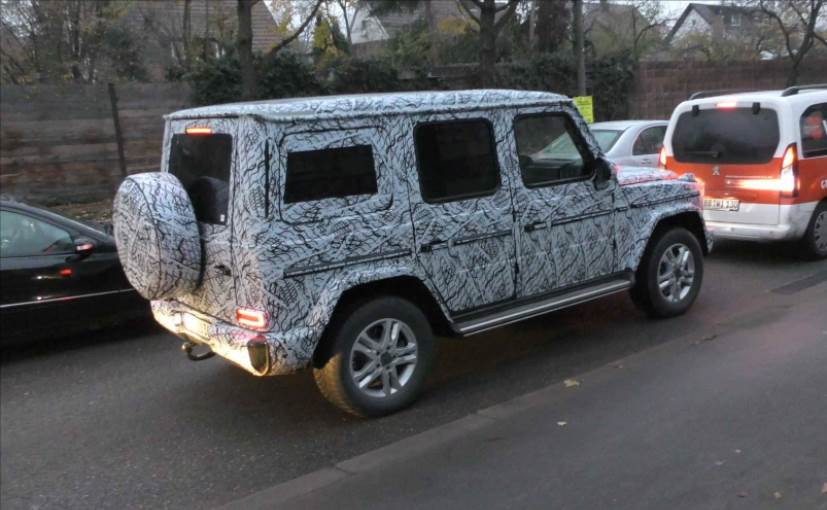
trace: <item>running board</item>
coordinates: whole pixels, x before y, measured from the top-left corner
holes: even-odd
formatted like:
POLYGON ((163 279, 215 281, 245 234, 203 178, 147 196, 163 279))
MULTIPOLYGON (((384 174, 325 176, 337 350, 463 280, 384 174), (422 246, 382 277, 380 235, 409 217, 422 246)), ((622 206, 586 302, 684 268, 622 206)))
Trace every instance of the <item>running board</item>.
POLYGON ((451 328, 457 333, 463 336, 468 336, 486 331, 575 305, 627 290, 632 286, 632 280, 625 278, 619 278, 572 290, 539 301, 535 301, 480 317, 454 323, 451 328))

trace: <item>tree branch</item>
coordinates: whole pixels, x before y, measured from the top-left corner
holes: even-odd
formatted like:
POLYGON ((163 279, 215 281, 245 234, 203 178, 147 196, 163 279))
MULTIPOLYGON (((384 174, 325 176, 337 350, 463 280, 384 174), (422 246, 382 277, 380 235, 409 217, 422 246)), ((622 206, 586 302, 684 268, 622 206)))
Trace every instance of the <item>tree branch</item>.
MULTIPOLYGON (((480 21, 479 17, 474 14, 468 7, 463 0, 456 0, 457 3, 465 13, 467 15, 475 22, 479 25, 480 21)), ((472 0, 478 8, 482 9, 482 4, 477 0, 472 0)))
POLYGON ((502 28, 510 19, 514 14, 518 5, 519 0, 509 0, 509 3, 507 7, 508 10, 495 22, 495 32, 499 33, 502 28))
POLYGON ((324 0, 317 0, 317 1, 309 15, 295 32, 280 42, 271 49, 271 53, 276 53, 297 39, 315 17, 324 0))

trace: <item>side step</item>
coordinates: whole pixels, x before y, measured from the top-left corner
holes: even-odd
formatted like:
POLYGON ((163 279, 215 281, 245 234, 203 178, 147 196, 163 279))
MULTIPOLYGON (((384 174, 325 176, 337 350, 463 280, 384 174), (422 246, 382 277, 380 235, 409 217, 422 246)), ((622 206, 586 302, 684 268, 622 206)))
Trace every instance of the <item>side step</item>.
POLYGON ((540 300, 527 303, 482 316, 456 322, 452 326, 455 332, 463 336, 467 336, 479 333, 541 315, 553 311, 561 309, 627 290, 632 286, 633 282, 628 278, 616 278, 587 286, 574 289, 540 300))

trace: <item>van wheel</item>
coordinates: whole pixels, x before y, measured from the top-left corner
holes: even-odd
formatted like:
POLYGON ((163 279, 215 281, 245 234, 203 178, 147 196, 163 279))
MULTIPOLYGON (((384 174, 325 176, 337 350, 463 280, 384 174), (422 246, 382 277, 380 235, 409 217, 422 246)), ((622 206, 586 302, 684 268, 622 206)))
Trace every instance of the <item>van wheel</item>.
POLYGON ((410 405, 420 392, 434 356, 434 338, 428 319, 418 307, 406 300, 395 297, 384 297, 365 302, 338 321, 333 321, 329 335, 329 352, 321 367, 313 369, 314 380, 324 397, 343 410, 362 417, 387 415, 410 405))
POLYGON ((821 259, 827 257, 827 202, 822 201, 816 208, 811 219, 804 237, 802 240, 807 254, 810 258, 821 259))
POLYGON ((631 293, 634 302, 652 317, 672 317, 685 313, 695 300, 700 290, 703 276, 703 255, 698 240, 687 229, 676 227, 664 232, 652 241, 637 270, 636 281, 631 293))

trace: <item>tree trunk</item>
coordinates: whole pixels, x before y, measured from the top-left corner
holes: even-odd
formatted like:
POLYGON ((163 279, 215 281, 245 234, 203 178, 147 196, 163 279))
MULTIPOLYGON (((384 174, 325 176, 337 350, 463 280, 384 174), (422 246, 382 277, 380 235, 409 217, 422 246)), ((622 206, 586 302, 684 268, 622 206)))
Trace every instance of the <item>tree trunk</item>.
POLYGON ((258 0, 237 0, 238 33, 237 36, 237 49, 240 66, 242 91, 241 91, 242 99, 248 100, 253 99, 257 96, 256 89, 256 81, 255 70, 253 64, 252 41, 252 6, 258 0))
POLYGON ((429 56, 431 65, 435 65, 437 63, 438 57, 437 25, 430 1, 424 2, 425 16, 428 29, 429 47, 429 56))
POLYGON ((479 18, 480 40, 480 58, 479 69, 480 87, 494 87, 495 77, 496 53, 496 38, 495 23, 496 7, 495 0, 484 0, 480 10, 479 18))
POLYGON ((583 4, 583 0, 574 0, 573 11, 573 16, 575 35, 575 54, 577 65, 577 94, 580 96, 586 96, 586 78, 585 67, 584 44, 583 4))

